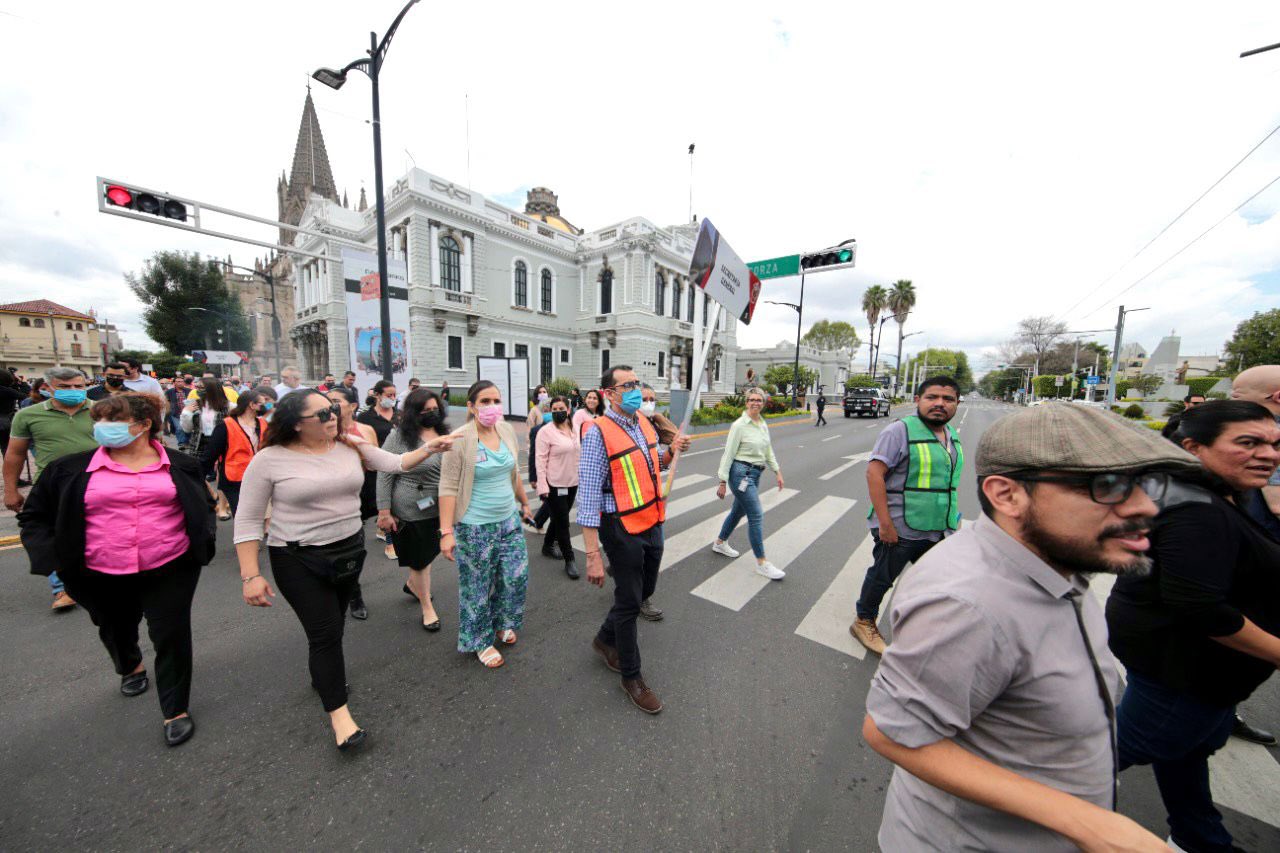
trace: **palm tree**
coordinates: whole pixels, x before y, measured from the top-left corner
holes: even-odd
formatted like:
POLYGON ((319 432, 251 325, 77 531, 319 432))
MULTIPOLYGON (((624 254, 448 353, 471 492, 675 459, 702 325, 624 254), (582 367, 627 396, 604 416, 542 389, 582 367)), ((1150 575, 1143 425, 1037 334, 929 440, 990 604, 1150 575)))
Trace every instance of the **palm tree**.
POLYGON ((862 308, 870 326, 870 340, 869 345, 870 355, 869 372, 874 375, 876 352, 875 348, 876 340, 876 325, 882 312, 887 306, 888 293, 882 285, 872 285, 865 290, 862 299, 862 308))
POLYGON ((913 283, 909 280, 897 280, 891 287, 888 293, 887 305, 898 326, 898 351, 895 378, 895 390, 900 385, 901 375, 901 367, 900 363, 903 337, 903 327, 906 317, 916 304, 917 297, 913 283))

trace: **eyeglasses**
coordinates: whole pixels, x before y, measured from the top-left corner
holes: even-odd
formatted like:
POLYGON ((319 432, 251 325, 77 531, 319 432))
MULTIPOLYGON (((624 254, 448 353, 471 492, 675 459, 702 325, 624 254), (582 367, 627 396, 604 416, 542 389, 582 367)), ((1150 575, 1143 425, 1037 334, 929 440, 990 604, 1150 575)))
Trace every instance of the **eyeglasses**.
POLYGON ((1106 473, 1093 475, 1063 476, 1024 474, 1010 475, 1011 479, 1027 482, 1042 482, 1066 485, 1088 490, 1091 500, 1101 505, 1117 505, 1129 500, 1135 487, 1139 487, 1152 501, 1159 501, 1164 497, 1170 476, 1166 473, 1149 472, 1138 474, 1124 474, 1106 473))
POLYGON ((328 409, 324 409, 309 415, 301 416, 300 419, 306 419, 314 417, 320 423, 326 423, 332 418, 340 414, 341 410, 341 405, 337 403, 333 403, 328 409))
POLYGON ((626 391, 638 389, 641 387, 642 383, 638 380, 634 380, 625 383, 617 384, 605 390, 616 390, 626 391))

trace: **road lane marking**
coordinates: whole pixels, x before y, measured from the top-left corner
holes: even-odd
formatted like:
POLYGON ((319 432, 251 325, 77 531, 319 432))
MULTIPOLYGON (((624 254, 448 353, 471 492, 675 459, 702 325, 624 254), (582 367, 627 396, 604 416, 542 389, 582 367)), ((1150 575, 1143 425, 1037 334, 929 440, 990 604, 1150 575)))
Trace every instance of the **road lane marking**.
POLYGON ((838 439, 842 437, 842 434, 838 434, 822 439, 823 443, 838 439))
MULTIPOLYGON (((834 496, 824 496, 818 503, 784 526, 766 540, 766 552, 774 565, 784 570, 856 504, 856 500, 834 496)), ((741 556, 692 590, 693 594, 734 611, 739 611, 758 593, 772 582, 757 572, 755 555, 748 548, 741 556)))
POLYGON ((855 617, 854 606, 859 596, 866 572, 872 562, 873 537, 868 534, 850 556, 831 584, 809 611, 794 633, 860 660, 866 657, 866 649, 852 637, 848 629, 855 617))
POLYGON ((1226 745, 1210 757, 1209 761, 1214 802, 1236 810, 1275 827, 1280 827, 1280 765, 1266 747, 1229 737, 1226 745))
MULTIPOLYGON (((703 521, 667 539, 665 545, 661 571, 666 571, 685 558, 704 548, 709 548, 723 523, 723 516, 717 515, 703 521)), ((762 511, 766 512, 798 494, 798 490, 788 488, 781 491, 770 489, 761 496, 762 511)), ((729 509, 726 502, 726 515, 729 509)))
MULTIPOLYGON (((703 505, 717 500, 716 491, 709 489, 701 491, 668 503, 667 510, 667 519, 674 519, 703 505)), ((581 533, 572 538, 572 547, 576 550, 585 552, 584 538, 581 533)))
POLYGON ((869 459, 873 455, 870 451, 862 453, 842 457, 849 461, 842 465, 820 476, 819 479, 823 481, 827 481, 841 474, 850 468, 869 459))
POLYGON ((687 452, 680 453, 680 458, 686 458, 708 453, 719 452, 723 452, 723 446, 720 447, 712 448, 697 451, 687 452))

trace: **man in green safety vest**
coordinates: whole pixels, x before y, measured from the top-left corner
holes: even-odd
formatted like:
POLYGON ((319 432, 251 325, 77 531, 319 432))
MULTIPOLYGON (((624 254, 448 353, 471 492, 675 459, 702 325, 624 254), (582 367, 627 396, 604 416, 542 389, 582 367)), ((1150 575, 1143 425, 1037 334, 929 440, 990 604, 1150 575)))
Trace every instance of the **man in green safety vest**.
POLYGON ((887 646, 877 627, 880 602, 907 565, 919 560, 932 546, 959 528, 958 488, 965 458, 958 434, 949 424, 957 410, 960 394, 956 381, 947 375, 925 378, 914 397, 918 412, 894 422, 884 429, 874 446, 866 474, 872 508, 867 518, 874 542, 873 565, 867 570, 850 633, 867 649, 881 655, 887 646))

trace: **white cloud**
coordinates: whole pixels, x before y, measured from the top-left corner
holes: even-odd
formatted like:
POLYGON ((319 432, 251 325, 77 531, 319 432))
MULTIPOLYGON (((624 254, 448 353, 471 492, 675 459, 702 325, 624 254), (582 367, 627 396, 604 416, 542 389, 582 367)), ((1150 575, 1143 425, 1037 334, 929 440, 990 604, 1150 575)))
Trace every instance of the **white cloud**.
MULTIPOLYGON (((957 4, 700 4, 657 2, 642 6, 503 3, 416 6, 395 39, 383 76, 384 156, 390 181, 410 163, 461 182, 468 180, 464 98, 470 101, 471 185, 495 196, 534 184, 553 188, 571 222, 592 229, 637 213, 664 224, 685 219, 688 202, 688 144, 696 141, 694 208, 714 220, 744 257, 768 257, 857 236, 859 270, 810 278, 806 288, 806 319, 841 318, 866 329, 857 305, 865 284, 912 278, 920 295, 909 344, 984 348, 1008 337, 1020 316, 1061 312, 1110 274, 1278 121, 1273 103, 1280 51, 1240 61, 1236 55, 1280 32, 1280 8, 1261 2, 1231 4, 1207 16, 1199 3, 957 4)), ((275 214, 274 181, 291 160, 307 72, 359 57, 369 30, 385 27, 401 2, 276 4, 237 1, 218 4, 10 3, 0 39, 9 67, 39 69, 0 81, 0 155, 8 180, 0 204, 0 284, 6 300, 47 296, 79 307, 108 306, 130 322, 129 343, 139 342, 138 308, 120 276, 160 248, 190 248, 247 262, 254 249, 98 215, 88 186, 103 173, 268 216, 275 214)), ((1130 316, 1131 333, 1148 345, 1176 327, 1188 352, 1216 350, 1239 320, 1275 299, 1280 258, 1278 187, 1123 298, 1154 310, 1130 316)), ((1074 329, 1111 323, 1109 297, 1164 259, 1280 171, 1280 134, 1172 230, 1068 318, 1074 329)), ((367 81, 356 75, 341 92, 313 89, 337 184, 354 198, 372 183, 367 81)), ((764 346, 794 335, 794 312, 766 305, 741 341, 764 346)), ((769 284, 764 298, 792 299, 798 288, 786 282, 769 284)))

